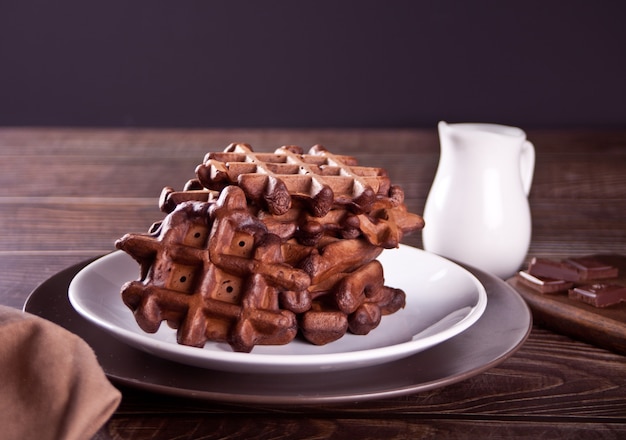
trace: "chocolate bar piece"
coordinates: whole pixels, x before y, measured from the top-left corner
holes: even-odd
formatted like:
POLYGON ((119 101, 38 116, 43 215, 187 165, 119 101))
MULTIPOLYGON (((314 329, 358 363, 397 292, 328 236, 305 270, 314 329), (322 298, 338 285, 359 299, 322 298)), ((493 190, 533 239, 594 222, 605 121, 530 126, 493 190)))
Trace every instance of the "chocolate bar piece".
POLYGON ((584 302, 599 308, 610 306, 626 300, 626 286, 616 284, 604 283, 597 283, 587 285, 579 286, 569 290, 568 294, 569 298, 584 302))
POLYGON ((581 257, 577 258, 569 258, 563 261, 577 268, 580 274, 581 281, 590 280, 614 278, 618 276, 618 268, 602 262, 592 257, 581 257))
POLYGON ((555 293, 565 291, 573 287, 573 282, 539 276, 532 275, 525 271, 520 271, 517 275, 518 280, 523 284, 541 293, 555 293))
POLYGON ((569 258, 561 261, 557 261, 543 258, 533 258, 529 264, 527 272, 531 275, 580 283, 592 280, 614 278, 618 276, 618 268, 602 262, 597 259, 590 257, 578 257, 576 258, 569 258))
POLYGON ((581 274, 577 267, 566 262, 553 260, 542 258, 533 258, 530 262, 527 271, 531 275, 548 278, 576 282, 581 281, 581 274))

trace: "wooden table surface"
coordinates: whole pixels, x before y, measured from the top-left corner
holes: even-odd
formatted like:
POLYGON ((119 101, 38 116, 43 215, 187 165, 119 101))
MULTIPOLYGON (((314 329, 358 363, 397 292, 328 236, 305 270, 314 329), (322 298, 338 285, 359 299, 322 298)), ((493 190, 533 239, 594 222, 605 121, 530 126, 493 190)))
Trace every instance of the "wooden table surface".
MULTIPOLYGON (((286 143, 307 147, 319 143, 338 153, 355 155, 363 165, 386 167, 394 183, 404 186, 408 209, 421 214, 436 169, 439 152, 436 130, 171 130, 2 128, 0 132, 0 304, 21 308, 29 293, 42 282, 70 265, 112 251, 114 241, 127 232, 142 232, 162 216, 156 202, 163 186, 181 187, 189 179, 207 151, 221 150, 232 141, 248 142, 258 151, 270 151, 286 143)), ((577 434, 590 438, 618 438, 626 435, 626 357, 535 326, 526 342, 513 356, 488 371, 453 385, 412 395, 362 402, 285 407, 220 403, 160 395, 123 387, 123 400, 117 412, 96 437, 102 439, 279 438, 538 438, 572 438, 577 434)), ((530 197, 534 231, 528 256, 558 257, 596 253, 626 253, 626 131, 542 130, 528 133, 537 150, 535 178, 530 197)), ((405 238, 407 244, 421 247, 420 233, 405 238)))

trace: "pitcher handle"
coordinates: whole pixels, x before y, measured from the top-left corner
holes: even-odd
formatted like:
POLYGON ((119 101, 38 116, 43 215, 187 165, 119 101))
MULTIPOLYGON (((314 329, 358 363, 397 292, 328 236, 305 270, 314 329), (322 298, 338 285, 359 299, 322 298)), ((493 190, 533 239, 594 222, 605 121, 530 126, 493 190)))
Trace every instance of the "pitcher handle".
POLYGON ((525 141, 521 152, 520 159, 520 168, 522 184, 526 196, 528 196, 531 188, 534 173, 535 161, 535 152, 534 145, 529 141, 525 141))

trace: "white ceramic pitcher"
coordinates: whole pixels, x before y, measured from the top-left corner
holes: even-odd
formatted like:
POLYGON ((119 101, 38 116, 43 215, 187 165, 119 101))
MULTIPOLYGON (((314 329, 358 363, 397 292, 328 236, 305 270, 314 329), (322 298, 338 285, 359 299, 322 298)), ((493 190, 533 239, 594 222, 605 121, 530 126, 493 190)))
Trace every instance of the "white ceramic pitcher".
POLYGON ((449 124, 443 121, 438 124, 441 151, 438 168, 424 210, 425 226, 422 233, 424 249, 489 272, 502 278, 508 278, 519 270, 528 250, 531 236, 531 216, 527 198, 533 178, 535 159, 534 145, 526 139, 526 133, 519 128, 494 124, 468 123, 449 124))

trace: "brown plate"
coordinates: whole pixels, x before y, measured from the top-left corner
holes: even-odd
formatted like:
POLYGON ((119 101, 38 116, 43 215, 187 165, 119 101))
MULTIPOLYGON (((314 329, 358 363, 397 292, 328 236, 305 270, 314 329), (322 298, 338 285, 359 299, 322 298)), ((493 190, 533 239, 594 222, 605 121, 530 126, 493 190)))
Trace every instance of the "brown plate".
MULTIPOLYGON (((535 323, 551 330, 621 354, 626 354, 626 302, 604 308, 598 308, 573 299, 568 298, 567 292, 544 294, 538 292, 522 284, 517 278, 513 277, 508 281, 526 301, 531 309, 535 323)), ((592 255, 594 258, 619 268, 619 277, 601 281, 626 285, 626 256, 618 255, 592 255)))
POLYGON ((263 374, 237 374, 187 366, 155 357, 126 345, 90 323, 75 312, 68 300, 67 291, 72 279, 90 260, 64 270, 43 283, 31 293, 24 306, 24 310, 54 322, 80 336, 93 348, 104 371, 112 381, 128 386, 166 394, 217 401, 256 404, 307 404, 319 402, 344 402, 368 400, 408 394, 432 389, 458 382, 483 372, 507 359, 522 345, 530 332, 532 321, 530 310, 518 293, 503 281, 479 270, 467 267, 484 285, 488 296, 487 309, 478 322, 461 334, 432 348, 404 359, 377 366, 325 373, 263 374))

